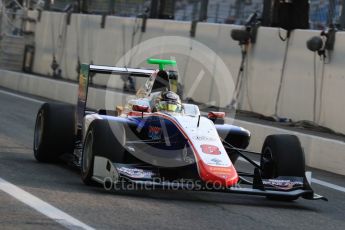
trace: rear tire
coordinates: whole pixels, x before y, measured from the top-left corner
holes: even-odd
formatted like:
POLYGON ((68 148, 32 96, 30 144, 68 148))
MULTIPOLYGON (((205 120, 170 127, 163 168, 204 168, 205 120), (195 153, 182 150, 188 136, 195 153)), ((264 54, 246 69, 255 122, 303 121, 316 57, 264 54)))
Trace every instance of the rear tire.
MULTIPOLYGON (((301 177, 305 177, 305 160, 304 153, 299 140, 296 136, 292 135, 269 135, 266 139, 263 145, 261 157, 260 161, 262 169, 262 178, 267 179, 272 179, 276 178, 280 176, 301 177)), ((298 198, 290 198, 277 196, 273 197, 269 196, 267 198, 278 200, 291 201, 298 198)))
POLYGON ((124 128, 122 124, 114 121, 104 120, 99 120, 97 119, 92 122, 89 127, 86 135, 83 147, 82 155, 81 168, 81 177, 83 182, 87 185, 95 185, 95 183, 92 179, 93 174, 94 160, 95 156, 99 156, 104 157, 108 159, 112 162, 119 163, 123 163, 125 155, 125 132, 124 128))
POLYGON ((74 149, 75 133, 75 110, 74 106, 66 104, 52 103, 46 103, 41 106, 38 112, 36 119, 35 128, 33 148, 35 157, 37 161, 42 162, 55 162, 58 160, 59 156, 65 153, 73 153, 74 149))

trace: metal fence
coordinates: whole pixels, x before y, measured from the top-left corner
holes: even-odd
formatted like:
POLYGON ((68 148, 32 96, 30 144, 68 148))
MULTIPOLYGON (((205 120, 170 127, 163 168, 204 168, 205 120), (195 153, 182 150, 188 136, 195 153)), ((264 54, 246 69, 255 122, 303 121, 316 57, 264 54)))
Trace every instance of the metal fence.
MULTIPOLYGON (((213 1, 208 1, 206 22, 220 23, 237 24, 241 25, 244 24, 249 15, 255 12, 259 12, 259 16, 263 11, 263 0, 211 0, 213 1)), ((339 28, 345 28, 345 6, 343 7, 345 0, 310 0, 309 20, 311 29, 323 29, 331 24, 338 25, 339 28)), ((200 18, 201 9, 203 0, 191 0, 187 1, 180 1, 179 7, 175 11, 175 20, 184 20, 188 21, 192 20, 196 20, 200 18)))
MULTIPOLYGON (((265 0, 174 0, 166 0, 165 2, 172 2, 173 8, 171 18, 177 20, 190 21, 194 20, 205 21, 214 23, 243 24, 251 13, 256 12, 260 15, 263 11, 263 7, 265 0)), ((40 8, 48 10, 62 11, 72 9, 77 12, 109 14, 114 15, 130 17, 135 17, 146 12, 148 15, 152 15, 148 10, 155 7, 162 1, 156 0, 21 0, 7 0, 6 3, 9 7, 12 1, 22 2, 26 6, 30 8, 40 8)), ((338 25, 338 28, 345 28, 345 0, 309 0, 310 4, 309 20, 311 29, 323 29, 330 24, 338 25)))
POLYGON ((330 24, 338 25, 339 28, 345 28, 342 16, 343 13, 345 17, 345 12, 343 8, 345 1, 343 0, 312 0, 310 3, 310 14, 309 12, 310 24, 311 28, 316 29, 323 29, 329 25, 330 24))
POLYGON ((107 14, 132 17, 138 14, 143 11, 146 2, 150 2, 151 1, 139 0, 31 0, 26 3, 29 8, 41 8, 47 10, 59 11, 63 11, 72 10, 76 12, 81 12, 95 14, 107 14))

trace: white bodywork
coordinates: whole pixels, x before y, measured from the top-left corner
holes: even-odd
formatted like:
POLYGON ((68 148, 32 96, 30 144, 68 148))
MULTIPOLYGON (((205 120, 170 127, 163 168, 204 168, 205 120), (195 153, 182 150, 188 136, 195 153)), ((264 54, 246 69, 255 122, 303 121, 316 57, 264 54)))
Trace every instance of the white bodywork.
POLYGON ((181 116, 174 117, 181 126, 188 137, 189 141, 193 144, 201 159, 204 163, 211 166, 224 167, 230 167, 232 164, 224 147, 220 139, 217 131, 212 121, 204 117, 200 117, 199 127, 197 126, 199 117, 181 116), (204 144, 215 146, 219 149, 220 153, 216 155, 204 153, 200 145, 206 145, 204 144))
POLYGON ((90 125, 92 122, 93 121, 97 119, 104 119, 99 114, 95 113, 87 115, 84 118, 83 136, 84 137, 86 137, 86 134, 90 125))
MULTIPOLYGON (((157 116, 163 119, 166 119, 172 122, 176 126, 189 142, 193 150, 196 159, 206 165, 212 167, 228 169, 233 166, 233 165, 224 147, 213 122, 207 118, 200 116, 199 108, 195 105, 191 104, 184 104, 184 110, 182 113, 169 115, 169 114, 158 112, 146 114, 148 116, 157 116), (216 152, 205 151, 204 146, 207 148, 216 149, 216 152)), ((94 160, 93 179, 100 183, 104 183, 105 180, 110 180, 114 182, 118 181, 119 174, 111 161, 103 157, 96 156, 94 160)), ((92 113, 94 114, 89 114, 84 117, 84 128, 83 133, 86 137, 86 133, 91 123, 97 119, 105 119, 103 115, 92 113)), ((124 113, 121 117, 125 117, 124 113)), ((164 127, 162 127, 163 131, 164 127)))
POLYGON ((118 181, 119 177, 119 175, 116 169, 110 160, 106 158, 98 156, 95 156, 93 168, 93 176, 92 178, 96 181, 100 183, 104 183, 107 180, 113 183, 118 181))

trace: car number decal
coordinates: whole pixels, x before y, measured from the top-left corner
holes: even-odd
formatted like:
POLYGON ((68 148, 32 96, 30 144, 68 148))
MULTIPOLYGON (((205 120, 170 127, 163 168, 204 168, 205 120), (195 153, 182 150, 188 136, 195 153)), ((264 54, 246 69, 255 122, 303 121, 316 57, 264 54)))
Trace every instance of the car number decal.
POLYGON ((213 145, 204 144, 199 146, 201 147, 203 153, 214 155, 220 155, 221 153, 218 147, 213 145))

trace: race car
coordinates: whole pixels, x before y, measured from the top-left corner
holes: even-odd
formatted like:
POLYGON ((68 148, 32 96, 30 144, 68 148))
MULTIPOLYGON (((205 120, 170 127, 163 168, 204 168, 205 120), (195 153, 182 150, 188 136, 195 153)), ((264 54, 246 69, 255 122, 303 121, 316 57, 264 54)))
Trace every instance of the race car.
POLYGON ((56 162, 62 159, 80 168, 82 181, 88 185, 99 183, 108 188, 119 183, 126 183, 149 186, 156 188, 171 188, 221 192, 257 195, 279 200, 294 200, 300 197, 312 200, 327 199, 314 193, 310 185, 310 179, 305 170, 304 152, 297 137, 292 135, 271 135, 266 138, 260 154, 260 165, 247 156, 254 153, 246 150, 250 141, 251 133, 246 129, 224 123, 225 113, 217 111, 206 114, 201 112, 196 104, 183 103, 177 93, 178 74, 174 71, 165 69, 166 65, 177 65, 174 60, 148 59, 148 63, 159 65, 157 70, 115 67, 82 64, 79 77, 78 101, 76 106, 60 103, 44 103, 39 110, 36 119, 33 148, 35 158, 40 162, 56 162), (107 74, 116 77, 123 75, 135 77, 147 77, 146 83, 137 91, 136 96, 123 105, 116 105, 111 109, 103 109, 96 111, 87 108, 87 97, 91 76, 98 73, 107 74), (235 167, 239 156, 254 166, 254 172, 242 172, 235 167))

